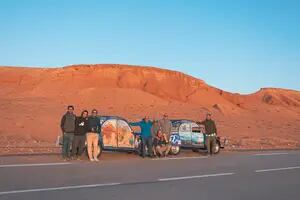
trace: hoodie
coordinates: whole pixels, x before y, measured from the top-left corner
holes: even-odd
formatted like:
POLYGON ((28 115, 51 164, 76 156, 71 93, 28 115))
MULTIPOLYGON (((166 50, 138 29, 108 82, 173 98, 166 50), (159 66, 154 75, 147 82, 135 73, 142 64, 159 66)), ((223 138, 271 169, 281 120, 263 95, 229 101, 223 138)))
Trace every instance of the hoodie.
POLYGON ((76 116, 72 113, 66 112, 68 113, 64 114, 61 120, 61 130, 65 133, 74 133, 75 131, 75 122, 76 116))
POLYGON ((84 136, 88 131, 88 120, 87 116, 86 118, 81 116, 80 117, 76 117, 75 126, 75 135, 84 136))

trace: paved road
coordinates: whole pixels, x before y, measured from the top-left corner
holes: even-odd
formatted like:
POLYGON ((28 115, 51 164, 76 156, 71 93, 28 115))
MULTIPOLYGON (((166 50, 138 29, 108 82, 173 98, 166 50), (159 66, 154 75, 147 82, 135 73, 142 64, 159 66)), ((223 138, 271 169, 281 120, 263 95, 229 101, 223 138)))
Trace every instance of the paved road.
POLYGON ((132 155, 120 154, 104 156, 104 160, 99 163, 90 163, 86 161, 63 162, 55 156, 41 157, 2 157, 0 164, 0 199, 31 199, 123 199, 141 199, 145 200, 150 199, 219 199, 226 200, 241 199, 245 200, 262 199, 280 200, 285 199, 299 199, 300 195, 300 151, 282 151, 278 152, 263 152, 223 153, 217 156, 211 157, 200 156, 196 154, 190 154, 186 157, 179 157, 168 159, 140 159, 132 155))

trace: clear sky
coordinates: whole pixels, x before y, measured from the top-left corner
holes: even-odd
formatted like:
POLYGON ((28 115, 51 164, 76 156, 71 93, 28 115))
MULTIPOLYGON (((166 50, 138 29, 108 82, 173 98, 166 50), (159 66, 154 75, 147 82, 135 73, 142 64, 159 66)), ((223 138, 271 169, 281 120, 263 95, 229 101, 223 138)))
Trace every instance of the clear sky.
POLYGON ((181 71, 204 80, 211 85, 230 91, 244 93, 254 92, 262 87, 280 87, 300 90, 300 1, 282 0, 209 0, 205 1, 197 0, 105 0, 0 0, 0 65, 25 66, 37 66, 54 67, 75 64, 113 63, 132 64, 154 66, 181 71))

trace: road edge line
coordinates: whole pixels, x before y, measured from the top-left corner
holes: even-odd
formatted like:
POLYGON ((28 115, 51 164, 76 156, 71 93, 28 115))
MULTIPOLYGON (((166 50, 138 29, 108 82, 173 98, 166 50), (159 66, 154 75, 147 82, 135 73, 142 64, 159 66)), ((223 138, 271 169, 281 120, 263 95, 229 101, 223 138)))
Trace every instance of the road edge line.
POLYGON ((200 175, 192 176, 178 177, 174 177, 166 178, 158 179, 158 181, 163 182, 170 181, 185 180, 191 179, 206 178, 211 177, 226 176, 234 175, 236 173, 231 172, 229 173, 222 173, 214 174, 200 175))
POLYGON ((17 167, 31 167, 46 166, 53 166, 68 165, 73 164, 69 162, 61 162, 59 163, 33 163, 29 164, 31 163, 25 164, 10 164, 0 165, 0 168, 4 168, 17 167))
POLYGON ((0 195, 5 195, 14 194, 25 193, 36 192, 49 191, 66 190, 76 189, 89 188, 95 188, 99 187, 114 186, 122 184, 120 183, 107 183, 105 184, 98 184, 86 185, 68 186, 59 187, 45 188, 30 189, 24 190, 20 190, 6 191, 0 192, 0 195))
POLYGON ((255 170, 256 173, 268 172, 277 171, 292 170, 296 169, 300 169, 300 166, 296 166, 294 167, 290 167, 280 168, 266 169, 259 170, 255 170))

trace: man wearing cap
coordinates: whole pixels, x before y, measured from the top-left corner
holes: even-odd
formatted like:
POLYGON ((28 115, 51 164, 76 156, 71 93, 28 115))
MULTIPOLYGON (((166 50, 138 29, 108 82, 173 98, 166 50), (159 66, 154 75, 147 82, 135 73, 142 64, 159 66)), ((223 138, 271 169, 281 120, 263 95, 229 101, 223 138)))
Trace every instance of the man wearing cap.
POLYGON ((206 115, 206 119, 202 122, 200 123, 203 124, 205 127, 206 139, 205 143, 209 154, 212 155, 213 153, 213 149, 216 144, 216 140, 217 130, 215 122, 211 119, 211 113, 209 113, 206 115))

